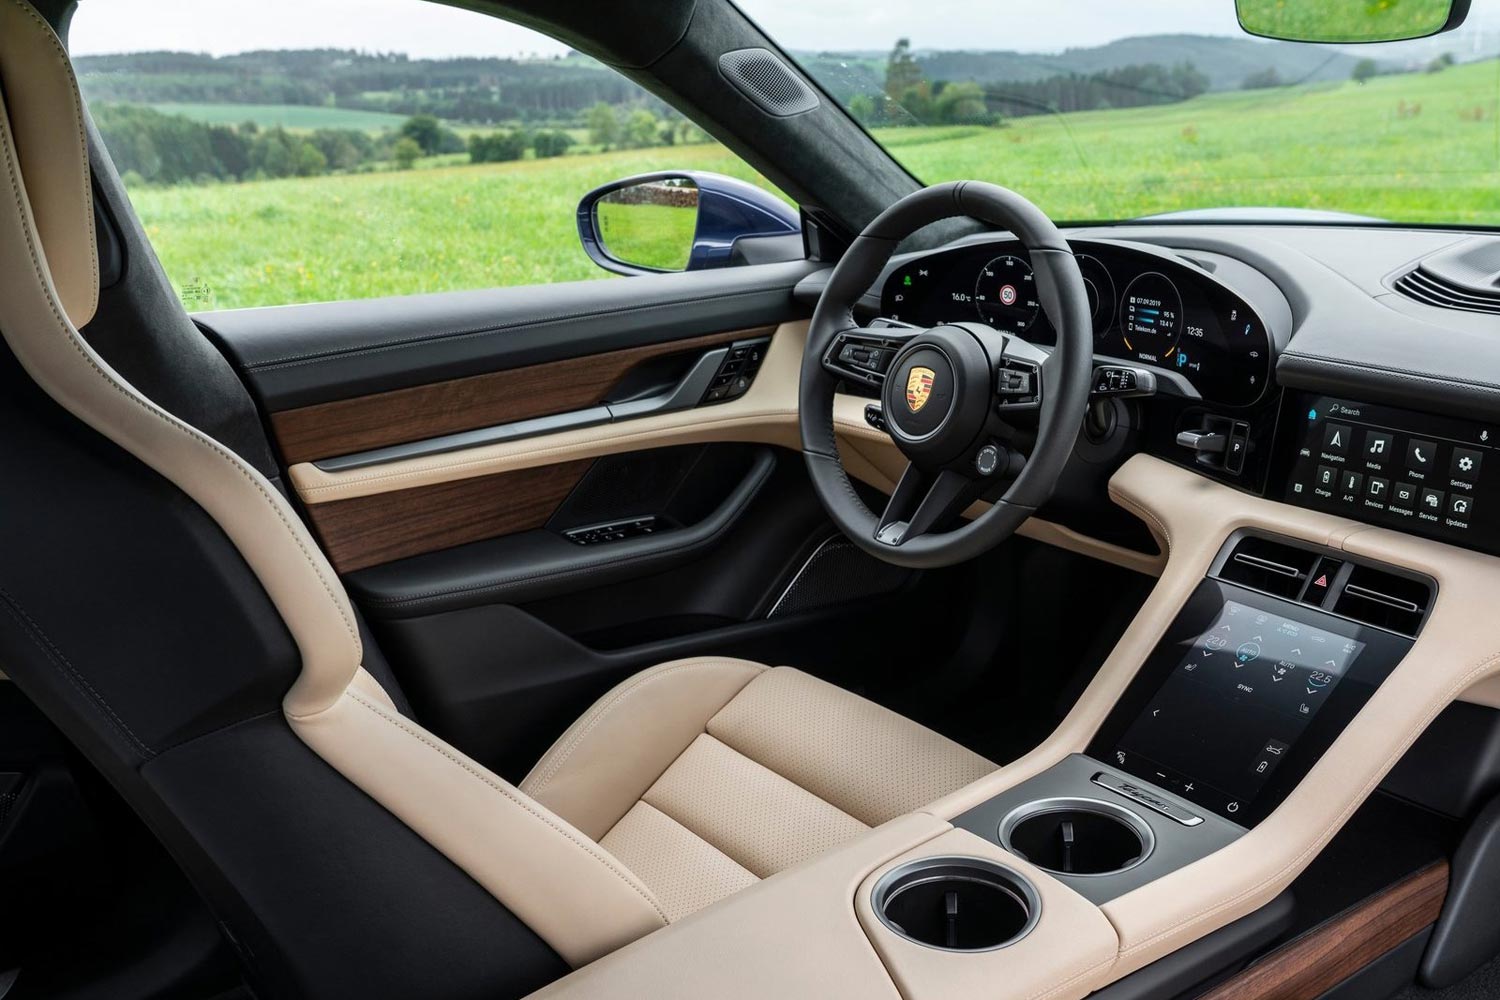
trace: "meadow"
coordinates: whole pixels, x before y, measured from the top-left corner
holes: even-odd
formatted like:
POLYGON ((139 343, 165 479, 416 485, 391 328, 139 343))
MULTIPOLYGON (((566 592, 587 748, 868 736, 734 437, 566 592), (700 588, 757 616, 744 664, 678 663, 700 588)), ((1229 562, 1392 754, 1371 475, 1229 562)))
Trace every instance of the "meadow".
MULTIPOLYGON (((1001 128, 945 127, 878 130, 877 136, 914 175, 928 182, 970 176, 1019 189, 1059 220, 1108 220, 1197 207, 1278 205, 1349 211, 1400 221, 1500 226, 1500 60, 1426 73, 1381 76, 1362 84, 1347 82, 1208 94, 1179 104, 1015 119, 1001 128)), ((407 171, 132 191, 132 199, 167 270, 190 309, 226 308, 604 277, 579 247, 573 215, 578 198, 593 187, 632 173, 677 168, 717 171, 771 187, 766 180, 716 144, 573 155, 492 165, 438 165, 407 171)))

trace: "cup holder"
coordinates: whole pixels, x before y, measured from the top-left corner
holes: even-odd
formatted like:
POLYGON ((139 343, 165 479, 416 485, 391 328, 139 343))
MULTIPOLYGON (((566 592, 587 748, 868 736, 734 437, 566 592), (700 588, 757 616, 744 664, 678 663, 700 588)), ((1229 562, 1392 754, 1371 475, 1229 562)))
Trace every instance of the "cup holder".
POLYGON ((1001 843, 1010 851, 1042 869, 1055 874, 1086 876, 1113 875, 1127 870, 1143 862, 1154 849, 1155 839, 1150 826, 1135 813, 1115 804, 1087 798, 1055 798, 1029 803, 1014 810, 1001 823, 999 833, 1001 843))
POLYGON ((936 857, 909 862, 888 872, 875 886, 872 902, 881 922, 901 936, 928 947, 952 951, 984 951, 1004 947, 1026 936, 1040 915, 1040 901, 1030 883, 1013 871, 983 859, 963 857, 936 857))

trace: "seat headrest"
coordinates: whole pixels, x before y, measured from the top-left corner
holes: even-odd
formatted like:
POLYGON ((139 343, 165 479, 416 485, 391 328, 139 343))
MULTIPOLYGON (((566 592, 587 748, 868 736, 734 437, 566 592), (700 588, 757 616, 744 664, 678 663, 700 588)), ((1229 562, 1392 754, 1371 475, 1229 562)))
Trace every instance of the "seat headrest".
POLYGON ((20 163, 5 163, 6 170, 19 172, 53 286, 74 328, 82 328, 94 315, 99 295, 99 270, 83 106, 69 57, 51 27, 25 0, 0 0, 0 112, 8 117, 20 163))

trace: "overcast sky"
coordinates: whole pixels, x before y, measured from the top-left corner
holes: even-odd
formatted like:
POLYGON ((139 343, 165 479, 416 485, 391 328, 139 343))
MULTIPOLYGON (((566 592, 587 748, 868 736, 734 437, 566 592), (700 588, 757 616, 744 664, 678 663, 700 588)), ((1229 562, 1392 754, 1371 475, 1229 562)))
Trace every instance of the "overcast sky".
MULTIPOLYGON (((81 0, 71 30, 71 48, 75 55, 165 49, 222 54, 256 49, 331 47, 403 52, 420 58, 471 55, 554 55, 567 49, 550 38, 497 19, 420 0, 81 0)), ((784 47, 799 50, 887 50, 897 37, 909 37, 918 49, 1004 49, 1053 52, 1068 47, 1099 45, 1121 37, 1159 33, 1239 34, 1231 0, 739 0, 741 7, 784 47)), ((1476 0, 1469 25, 1496 28, 1500 0, 1476 0)))
MULTIPOLYGON (((555 54, 567 48, 538 33, 488 17, 417 0, 81 0, 71 31, 71 47, 75 55, 162 49, 225 53, 264 48, 333 47, 405 52, 415 56, 555 54)), ((791 49, 887 49, 896 37, 908 36, 918 48, 974 48, 1054 51, 1062 47, 1100 44, 1122 36, 1157 32, 1238 33, 1229 0, 891 0, 742 0, 741 5, 778 42, 791 49)))

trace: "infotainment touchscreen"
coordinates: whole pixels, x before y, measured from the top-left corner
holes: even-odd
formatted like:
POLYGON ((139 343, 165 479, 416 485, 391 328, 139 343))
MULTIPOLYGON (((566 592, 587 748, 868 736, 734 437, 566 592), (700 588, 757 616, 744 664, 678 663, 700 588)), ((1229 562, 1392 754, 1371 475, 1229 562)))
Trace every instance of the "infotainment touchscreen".
POLYGON ((1365 647, 1365 643, 1242 601, 1228 600, 1210 625, 1192 641, 1176 666, 1120 738, 1110 762, 1232 818, 1246 811, 1346 676, 1365 647))
POLYGON ((1283 498, 1289 502, 1485 551, 1500 552, 1500 489, 1493 484, 1500 475, 1500 427, 1384 406, 1309 394, 1290 394, 1289 400, 1297 450, 1285 475, 1283 498))

